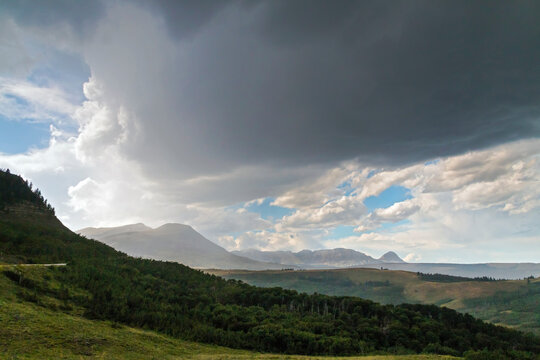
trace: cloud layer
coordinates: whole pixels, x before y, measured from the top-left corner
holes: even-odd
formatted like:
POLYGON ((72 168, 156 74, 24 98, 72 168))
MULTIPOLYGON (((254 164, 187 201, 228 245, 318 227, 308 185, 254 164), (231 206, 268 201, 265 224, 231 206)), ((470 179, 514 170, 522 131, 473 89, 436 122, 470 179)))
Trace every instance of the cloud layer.
POLYGON ((4 121, 46 122, 52 125, 49 147, 13 155, 0 155, 0 166, 14 169, 42 186, 70 227, 144 221, 152 225, 171 220, 188 223, 229 247, 288 248, 346 246, 361 249, 391 249, 403 251, 412 259, 435 257, 435 249, 453 249, 479 249, 489 237, 497 244, 513 239, 528 245, 540 232, 533 220, 540 202, 538 153, 540 76, 540 7, 537 3, 479 2, 291 1, 168 2, 129 1, 78 3, 55 1, 42 5, 21 2, 1 4, 0 37, 4 43, 0 65, 0 114, 4 121), (411 196, 381 208, 368 209, 366 199, 376 197, 395 185, 409 190, 411 196), (264 219, 247 202, 267 198, 270 207, 290 209, 290 214, 278 219, 264 219), (350 232, 337 238, 331 234, 344 227, 350 232), (516 232, 488 225, 495 220, 516 232))

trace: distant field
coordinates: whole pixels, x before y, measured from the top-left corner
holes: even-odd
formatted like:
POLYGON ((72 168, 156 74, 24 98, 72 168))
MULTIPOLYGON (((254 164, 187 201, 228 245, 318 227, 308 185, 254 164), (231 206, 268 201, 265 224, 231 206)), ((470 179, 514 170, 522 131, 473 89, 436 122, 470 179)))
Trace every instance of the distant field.
MULTIPOLYGON (((20 293, 21 289, 1 273, 2 270, 13 267, 0 265, 0 359, 7 359, 125 359, 129 360, 144 359, 197 359, 204 360, 219 359, 223 360, 242 359, 310 359, 413 360, 417 359, 428 360, 441 360, 458 359, 454 357, 430 355, 347 357, 315 357, 263 354, 180 340, 149 331, 128 327, 105 321, 95 321, 86 319, 79 316, 82 310, 73 307, 69 304, 59 303, 57 299, 45 297, 36 299, 26 294, 20 293)), ((26 276, 33 278, 47 277, 48 269, 36 267, 22 269, 26 276)))
POLYGON ((368 268, 357 268, 355 269, 313 270, 296 271, 292 270, 278 271, 236 271, 212 270, 208 272, 230 279, 238 279, 253 285, 267 287, 280 287, 310 293, 318 293, 332 295, 356 296, 387 304, 413 303, 434 304, 469 313, 479 318, 490 322, 540 334, 540 278, 523 280, 476 281, 449 276, 432 279, 428 279, 412 272, 374 269, 368 268))

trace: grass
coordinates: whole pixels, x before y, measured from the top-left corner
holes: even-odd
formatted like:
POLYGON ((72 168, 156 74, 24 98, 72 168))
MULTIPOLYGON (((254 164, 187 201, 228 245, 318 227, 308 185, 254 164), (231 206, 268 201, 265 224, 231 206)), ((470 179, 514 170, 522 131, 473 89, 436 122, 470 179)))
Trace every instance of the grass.
POLYGON ((356 296, 387 304, 413 303, 432 304, 443 306, 462 312, 469 313, 483 320, 525 331, 529 331, 540 335, 540 279, 524 280, 476 281, 443 282, 423 280, 414 272, 384 270, 365 268, 347 269, 291 271, 253 271, 213 270, 209 272, 225 277, 238 279, 257 286, 270 287, 276 286, 308 293, 318 292, 323 294, 343 296, 356 296))
POLYGON ((128 327, 105 321, 90 320, 80 316, 81 310, 73 306, 64 311, 58 309, 62 306, 55 299, 44 296, 33 302, 24 300, 21 296, 21 289, 16 283, 2 274, 3 270, 20 271, 27 278, 37 283, 45 281, 52 288, 59 286, 50 275, 53 269, 35 267, 25 268, 2 265, 0 271, 0 359, 125 359, 129 360, 144 359, 198 359, 202 360, 263 359, 282 359, 297 360, 301 359, 396 360, 447 360, 456 358, 446 356, 428 355, 351 357, 344 358, 267 354, 262 354, 191 342, 166 336, 150 331, 128 327))

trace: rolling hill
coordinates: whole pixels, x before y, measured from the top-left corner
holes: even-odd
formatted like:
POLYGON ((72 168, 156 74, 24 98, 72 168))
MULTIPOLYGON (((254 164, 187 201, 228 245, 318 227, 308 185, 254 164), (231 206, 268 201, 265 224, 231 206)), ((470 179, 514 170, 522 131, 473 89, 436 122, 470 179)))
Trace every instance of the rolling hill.
POLYGON ((531 276, 540 277, 540 263, 488 263, 468 264, 446 263, 386 263, 382 265, 370 264, 361 265, 364 267, 379 268, 382 266, 386 269, 391 270, 397 270, 435 274, 435 273, 453 276, 459 276, 472 278, 477 277, 489 277, 497 279, 522 279, 531 276))
POLYGON ((283 265, 270 262, 258 261, 231 253, 204 237, 188 225, 169 223, 153 229, 143 224, 136 224, 106 228, 86 228, 76 231, 81 235, 98 240, 110 246, 131 256, 168 261, 175 261, 194 268, 244 269, 252 270, 275 269, 283 269, 283 265))
POLYGON ((259 272, 239 271, 213 271, 213 273, 227 278, 240 280, 256 286, 271 287, 277 286, 309 293, 320 293, 339 296, 356 296, 387 304, 415 303, 440 305, 473 315, 490 322, 540 334, 540 278, 520 280, 501 280, 495 281, 485 278, 475 279, 444 275, 433 275, 409 272, 363 268, 347 269, 292 271, 263 271, 259 272))

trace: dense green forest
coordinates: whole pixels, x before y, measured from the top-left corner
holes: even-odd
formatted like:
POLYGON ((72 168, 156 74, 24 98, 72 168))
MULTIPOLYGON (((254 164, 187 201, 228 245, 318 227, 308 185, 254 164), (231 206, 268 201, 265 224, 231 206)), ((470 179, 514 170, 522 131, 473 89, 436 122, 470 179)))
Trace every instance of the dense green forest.
POLYGON ((384 304, 392 304, 396 305, 404 303, 430 304, 447 307, 492 323, 540 335, 540 278, 529 277, 521 280, 492 280, 484 278, 468 278, 436 274, 425 274, 403 271, 383 270, 368 268, 338 269, 263 271, 229 270, 208 270, 213 274, 229 279, 239 280, 255 286, 264 287, 280 287, 310 294, 315 292, 334 296, 356 296, 384 304))
POLYGON ((498 281, 491 277, 486 277, 488 276, 470 278, 459 276, 448 275, 436 273, 434 274, 417 272, 418 277, 422 280, 428 281, 445 282, 452 282, 475 281, 498 281))
POLYGON ((257 288, 236 280, 227 280, 192 269, 177 263, 138 259, 130 257, 98 242, 76 235, 61 225, 40 195, 35 193, 23 179, 3 171, 0 177, 0 189, 4 205, 0 219, 0 256, 22 262, 35 263, 68 262, 67 266, 53 270, 54 277, 62 286, 56 290, 25 279, 23 275, 12 271, 4 271, 4 275, 25 288, 23 296, 30 301, 38 302, 39 297, 45 294, 66 302, 65 311, 69 311, 68 301, 84 309, 84 316, 94 319, 105 319, 142 328, 155 330, 176 337, 232 347, 268 352, 296 354, 331 354, 338 355, 378 353, 410 353, 429 352, 462 355, 469 350, 497 354, 498 358, 523 359, 532 358, 540 352, 540 340, 534 336, 492 325, 449 309, 424 305, 381 305, 361 298, 314 294, 310 295, 280 288, 257 288), (44 210, 42 214, 9 211, 14 206, 23 206, 27 202, 37 203, 44 210))
POLYGON ((48 212, 54 215, 54 209, 42 195, 40 190, 38 189, 33 190, 33 184, 23 179, 22 177, 11 174, 9 170, 0 170, 0 210, 5 212, 9 211, 9 206, 12 205, 23 202, 27 203, 39 208, 44 212, 48 212))

